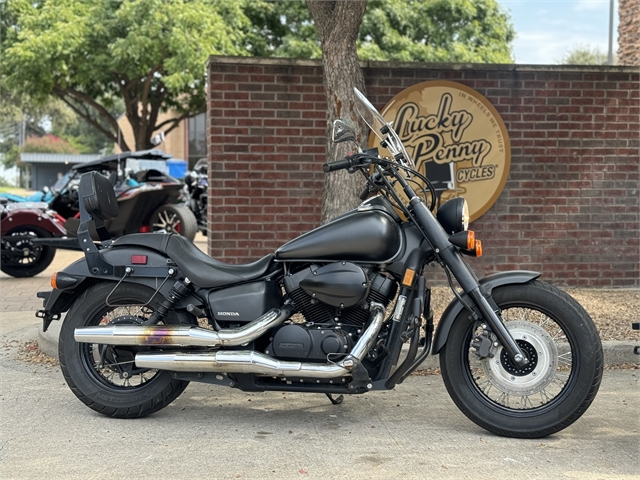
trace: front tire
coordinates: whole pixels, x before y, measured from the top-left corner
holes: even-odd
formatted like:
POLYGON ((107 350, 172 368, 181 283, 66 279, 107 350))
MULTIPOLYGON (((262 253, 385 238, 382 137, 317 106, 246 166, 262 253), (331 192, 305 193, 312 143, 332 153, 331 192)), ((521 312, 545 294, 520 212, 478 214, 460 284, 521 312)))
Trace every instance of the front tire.
POLYGON ((533 281, 526 284, 498 287, 491 294, 502 311, 501 315, 508 329, 529 361, 527 366, 520 368, 513 364, 501 345, 491 347, 491 356, 480 359, 472 346, 474 339, 483 335, 482 322, 469 322, 467 312, 463 310, 454 321, 446 345, 440 353, 440 362, 444 383, 452 399, 464 414, 476 424, 498 435, 522 438, 538 438, 548 436, 569 426, 587 410, 598 391, 603 371, 603 355, 601 343, 594 324, 585 310, 569 295, 544 282, 533 281))
MULTIPOLYGON (((149 306, 144 306, 155 292, 144 286, 121 283, 114 292, 115 283, 103 282, 88 289, 75 303, 64 320, 59 339, 59 358, 64 378, 75 395, 90 408, 104 415, 120 418, 133 418, 146 416, 167 406, 183 392, 189 382, 176 380, 166 371, 137 368, 133 360, 136 352, 145 350, 145 347, 110 346, 75 342, 74 331, 78 327, 113 324, 140 324, 152 313, 159 303, 156 295, 149 306)), ((177 323, 177 319, 169 312, 165 323, 177 323)))

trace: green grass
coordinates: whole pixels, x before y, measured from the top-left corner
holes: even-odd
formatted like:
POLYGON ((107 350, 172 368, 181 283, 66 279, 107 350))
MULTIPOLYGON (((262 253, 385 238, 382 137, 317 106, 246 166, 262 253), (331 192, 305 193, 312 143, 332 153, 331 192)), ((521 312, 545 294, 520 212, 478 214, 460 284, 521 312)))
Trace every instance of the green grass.
POLYGON ((33 193, 33 191, 17 187, 7 186, 0 186, 0 193, 11 193, 11 194, 23 196, 27 196, 33 193))

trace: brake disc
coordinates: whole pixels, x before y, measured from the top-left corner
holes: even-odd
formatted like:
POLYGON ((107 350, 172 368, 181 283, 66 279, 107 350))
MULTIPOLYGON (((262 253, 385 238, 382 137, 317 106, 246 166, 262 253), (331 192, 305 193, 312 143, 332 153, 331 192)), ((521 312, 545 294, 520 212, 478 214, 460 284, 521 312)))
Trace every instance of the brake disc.
POLYGON ((513 363, 502 346, 493 347, 491 352, 493 356, 482 359, 481 363, 485 374, 492 385, 508 395, 527 396, 542 391, 554 379, 558 365, 558 352, 556 344, 550 334, 543 328, 536 324, 524 321, 513 321, 505 324, 511 334, 525 356, 529 361, 524 367, 518 367, 513 363))

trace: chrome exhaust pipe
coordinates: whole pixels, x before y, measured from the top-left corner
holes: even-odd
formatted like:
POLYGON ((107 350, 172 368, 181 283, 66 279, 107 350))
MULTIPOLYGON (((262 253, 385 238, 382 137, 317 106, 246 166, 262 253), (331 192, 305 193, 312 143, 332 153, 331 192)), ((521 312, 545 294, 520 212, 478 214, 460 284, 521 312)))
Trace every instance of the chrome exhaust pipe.
POLYGON ((236 329, 223 329, 216 331, 198 327, 183 325, 112 325, 76 328, 74 332, 74 339, 81 343, 92 343, 112 345, 123 345, 134 346, 138 345, 155 346, 202 346, 206 347, 229 346, 238 346, 249 342, 259 337, 272 328, 281 324, 293 314, 293 308, 291 304, 285 304, 279 309, 272 309, 248 324, 236 329))
POLYGON ((249 373, 258 375, 279 377, 294 376, 317 378, 333 378, 349 375, 351 369, 354 365, 353 358, 363 359, 375 342, 384 320, 385 310, 384 306, 379 303, 371 302, 372 319, 369 326, 362 335, 348 356, 342 360, 334 363, 316 363, 279 360, 259 352, 251 351, 222 351, 203 353, 173 352, 169 353, 161 352, 148 352, 135 354, 135 363, 137 367, 142 368, 187 372, 249 373))

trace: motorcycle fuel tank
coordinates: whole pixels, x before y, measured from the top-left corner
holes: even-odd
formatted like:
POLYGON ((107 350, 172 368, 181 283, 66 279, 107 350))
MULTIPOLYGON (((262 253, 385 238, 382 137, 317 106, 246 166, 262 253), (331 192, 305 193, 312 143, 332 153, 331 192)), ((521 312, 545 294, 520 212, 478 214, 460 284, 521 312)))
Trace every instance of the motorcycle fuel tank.
POLYGON ((402 233, 400 227, 390 215, 382 211, 377 210, 357 211, 351 212, 286 243, 275 252, 275 261, 349 261, 371 263, 386 263, 392 260, 402 247, 402 233))

